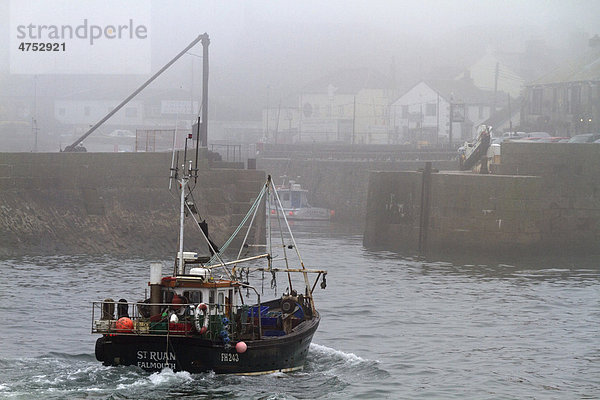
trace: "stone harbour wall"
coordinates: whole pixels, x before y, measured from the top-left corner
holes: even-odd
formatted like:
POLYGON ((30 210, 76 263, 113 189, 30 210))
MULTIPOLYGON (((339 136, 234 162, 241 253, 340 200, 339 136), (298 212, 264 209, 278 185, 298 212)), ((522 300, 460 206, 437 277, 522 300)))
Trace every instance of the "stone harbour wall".
MULTIPOLYGON (((176 253, 179 219, 179 202, 177 190, 168 191, 169 171, 171 160, 171 153, 0 153, 0 256, 76 254, 119 254, 141 257, 148 255, 170 257, 176 253)), ((265 174, 261 171, 210 169, 204 160, 199 167, 199 177, 194 196, 201 217, 208 222, 210 235, 217 244, 223 243, 249 208, 264 182, 265 174)), ((185 228, 190 235, 185 250, 207 253, 207 248, 192 221, 185 228)), ((260 220, 260 227, 252 233, 256 240, 264 240, 264 221, 260 220)))

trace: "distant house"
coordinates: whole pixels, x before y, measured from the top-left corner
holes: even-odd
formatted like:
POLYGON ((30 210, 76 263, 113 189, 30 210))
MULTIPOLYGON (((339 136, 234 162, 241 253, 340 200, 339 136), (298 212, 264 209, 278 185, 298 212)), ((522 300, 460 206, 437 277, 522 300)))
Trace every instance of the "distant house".
POLYGON ((298 94, 281 106, 271 106, 263 111, 263 127, 265 131, 265 138, 270 141, 287 142, 328 142, 374 144, 378 143, 385 144, 389 143, 389 106, 393 93, 388 78, 371 69, 361 68, 357 69, 344 69, 318 79, 306 85, 298 94))
POLYGON ((571 136, 575 134, 586 132, 600 132, 600 47, 596 46, 583 56, 527 84, 525 88, 522 109, 522 124, 527 130, 546 131, 558 136, 571 136))
POLYGON ((415 143, 424 142, 433 144, 449 142, 451 136, 452 143, 474 138, 477 126, 490 117, 493 98, 493 92, 482 90, 476 87, 470 79, 459 80, 435 80, 421 81, 393 102, 390 107, 390 126, 393 131, 393 143, 415 143), (450 116, 452 108, 453 122, 450 126, 450 116))
POLYGON ((501 91, 509 94, 514 98, 519 97, 525 83, 526 79, 520 71, 514 56, 497 54, 489 51, 469 67, 466 72, 461 73, 456 79, 462 79, 469 75, 475 86, 484 90, 494 90, 501 91))
MULTIPOLYGON (((185 122, 189 126, 197 114, 199 105, 197 101, 191 102, 189 92, 177 89, 148 89, 145 93, 129 102, 103 125, 102 131, 109 132, 114 129, 127 129, 134 130, 138 128, 154 129, 162 127, 174 128, 176 121, 185 122)), ((120 104, 127 95, 126 93, 119 94, 112 91, 96 90, 73 94, 59 98, 54 101, 54 118, 77 133, 81 134, 120 104)))

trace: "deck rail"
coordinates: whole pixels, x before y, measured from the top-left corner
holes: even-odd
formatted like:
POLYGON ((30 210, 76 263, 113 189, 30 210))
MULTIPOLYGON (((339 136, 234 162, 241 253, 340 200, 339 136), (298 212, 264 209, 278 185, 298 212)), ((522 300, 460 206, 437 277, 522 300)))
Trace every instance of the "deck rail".
POLYGON ((236 306, 212 303, 205 303, 207 307, 206 314, 208 321, 206 333, 202 334, 198 331, 196 325, 203 326, 205 317, 203 313, 199 313, 197 322, 195 310, 198 304, 185 304, 105 301, 92 301, 92 323, 91 332, 97 334, 111 335, 180 336, 199 336, 213 340, 220 338, 225 342, 242 338, 250 338, 254 339, 262 337, 262 324, 267 317, 265 306, 249 305, 236 306))

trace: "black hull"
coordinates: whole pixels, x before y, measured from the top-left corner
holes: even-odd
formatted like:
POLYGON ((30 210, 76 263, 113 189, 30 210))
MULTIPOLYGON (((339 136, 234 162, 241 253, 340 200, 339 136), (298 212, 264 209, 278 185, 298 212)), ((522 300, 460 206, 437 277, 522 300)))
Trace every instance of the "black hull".
POLYGON ((281 371, 285 372, 302 369, 313 336, 319 324, 320 319, 317 313, 314 318, 301 324, 292 332, 284 336, 264 338, 260 340, 246 340, 247 350, 243 353, 237 353, 234 345, 227 348, 221 343, 193 336, 110 335, 105 335, 96 341, 96 358, 108 366, 113 365, 136 366, 148 371, 159 371, 166 367, 179 371, 187 371, 193 373, 213 371, 219 374, 255 374, 281 371))

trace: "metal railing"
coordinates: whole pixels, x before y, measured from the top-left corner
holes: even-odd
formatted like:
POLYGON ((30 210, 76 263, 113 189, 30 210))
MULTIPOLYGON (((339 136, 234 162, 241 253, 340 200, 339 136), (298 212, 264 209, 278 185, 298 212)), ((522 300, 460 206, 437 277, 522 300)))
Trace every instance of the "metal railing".
POLYGON ((205 316, 201 312, 196 321, 195 310, 198 304, 149 303, 143 302, 93 301, 92 306, 92 333, 109 335, 184 336, 195 336, 215 340, 221 339, 226 343, 231 340, 248 339, 259 339, 262 335, 262 321, 264 317, 264 306, 254 305, 247 305, 235 306, 223 304, 207 304, 206 316, 209 320, 206 333, 200 334, 196 328, 197 321, 199 326, 203 326, 205 316), (125 317, 130 321, 120 320, 125 317))

